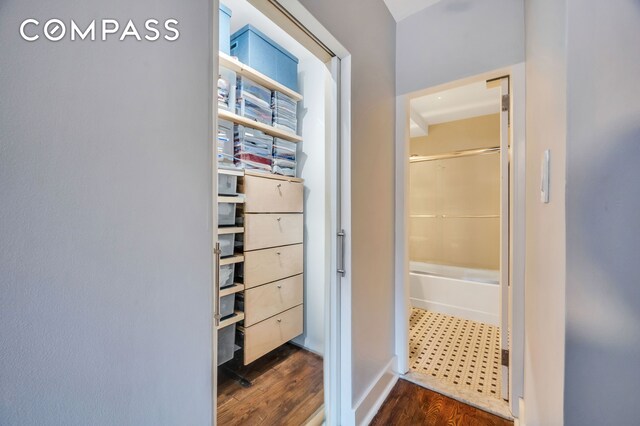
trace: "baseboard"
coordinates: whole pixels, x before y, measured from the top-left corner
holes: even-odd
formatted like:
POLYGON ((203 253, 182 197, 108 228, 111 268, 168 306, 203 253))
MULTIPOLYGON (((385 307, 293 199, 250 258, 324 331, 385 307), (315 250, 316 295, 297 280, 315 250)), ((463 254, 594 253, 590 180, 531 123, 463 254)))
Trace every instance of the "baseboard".
POLYGON ((380 372, 354 407, 355 424, 359 426, 365 426, 369 424, 377 413, 385 400, 398 380, 398 376, 393 370, 393 366, 395 362, 395 356, 389 362, 380 372))
POLYGON ((496 326, 500 326, 500 321, 499 316, 490 313, 442 303, 416 298, 410 298, 411 306, 425 310, 453 316, 496 326))
POLYGON ((310 416, 304 424, 304 426, 321 426, 324 424, 325 420, 325 405, 323 404, 315 413, 310 416))
POLYGON ((324 355, 321 353, 315 350, 305 346, 305 345, 300 343, 293 340, 292 339, 289 343, 300 348, 312 353, 322 358, 324 358, 324 355))
POLYGON ((514 426, 526 426, 525 413, 525 402, 523 398, 518 398, 518 417, 514 419, 514 426))

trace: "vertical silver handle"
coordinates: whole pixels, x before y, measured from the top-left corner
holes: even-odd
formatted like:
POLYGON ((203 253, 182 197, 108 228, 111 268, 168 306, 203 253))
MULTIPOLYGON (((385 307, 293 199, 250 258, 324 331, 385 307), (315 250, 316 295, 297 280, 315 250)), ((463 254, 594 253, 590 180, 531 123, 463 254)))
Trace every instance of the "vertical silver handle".
POLYGON ((340 275, 344 277, 346 273, 344 263, 344 245, 345 235, 346 235, 344 230, 340 230, 337 234, 337 265, 338 263, 337 271, 340 275))
POLYGON ((214 315, 215 327, 219 326, 221 317, 220 312, 221 307, 220 306, 220 260, 221 254, 220 243, 217 241, 214 249, 215 261, 215 275, 216 277, 214 285, 214 300, 215 310, 214 315))

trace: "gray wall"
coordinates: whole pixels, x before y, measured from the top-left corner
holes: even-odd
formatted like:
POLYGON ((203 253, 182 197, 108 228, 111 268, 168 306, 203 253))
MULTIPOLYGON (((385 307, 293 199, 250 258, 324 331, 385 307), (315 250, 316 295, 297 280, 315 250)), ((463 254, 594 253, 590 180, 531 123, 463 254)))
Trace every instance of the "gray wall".
POLYGON ((522 62, 524 58, 524 0, 443 0, 403 20, 398 23, 396 41, 397 51, 396 86, 398 95, 404 94, 522 62))
POLYGON ((636 0, 616 0, 607 2, 569 0, 567 75, 568 88, 567 139, 567 284, 566 353, 564 418, 567 425, 604 424, 638 424, 637 408, 640 379, 640 288, 638 274, 640 255, 640 90, 638 79, 640 75, 640 2, 636 0))
POLYGON ((0 4, 0 266, 0 425, 205 425, 211 420, 211 231, 209 222, 211 169, 209 99, 210 4, 206 1, 178 2, 169 0, 61 1, 3 0, 0 4), (150 17, 177 17, 182 35, 177 42, 128 42, 26 42, 19 37, 18 25, 29 16, 43 20, 53 17, 85 23, 94 18, 131 18, 140 23, 150 17))
POLYGON ((353 0, 346 2, 338 0, 302 0, 303 5, 352 53, 352 142, 352 189, 352 270, 353 402, 357 401, 393 356, 393 337, 394 208, 395 70, 395 23, 382 0, 353 0))
POLYGON ((525 423, 529 426, 548 426, 561 425, 563 417, 563 398, 565 295, 565 170, 567 84, 566 79, 566 0, 532 0, 526 2, 526 212, 525 317, 525 423), (545 149, 551 149, 550 204, 540 203, 540 175, 542 154, 545 149))

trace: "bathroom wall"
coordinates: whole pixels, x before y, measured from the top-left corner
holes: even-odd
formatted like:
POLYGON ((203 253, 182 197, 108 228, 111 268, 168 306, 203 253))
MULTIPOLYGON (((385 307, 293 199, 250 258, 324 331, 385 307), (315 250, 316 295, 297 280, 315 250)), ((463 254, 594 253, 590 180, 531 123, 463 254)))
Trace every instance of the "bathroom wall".
POLYGON ((499 114, 489 114, 481 116, 458 120, 452 122, 430 125, 428 136, 415 137, 410 139, 410 155, 434 155, 461 150, 494 147, 499 146, 499 132, 500 118, 499 114))
MULTIPOLYGON (((410 260, 414 261, 483 269, 499 270, 499 229, 500 185, 499 152, 484 155, 410 163, 410 219, 409 250, 410 260)), ((485 116, 439 124, 430 126, 428 136, 411 139, 411 152, 423 155, 438 154, 482 147, 494 147, 499 145, 499 113, 485 116)))

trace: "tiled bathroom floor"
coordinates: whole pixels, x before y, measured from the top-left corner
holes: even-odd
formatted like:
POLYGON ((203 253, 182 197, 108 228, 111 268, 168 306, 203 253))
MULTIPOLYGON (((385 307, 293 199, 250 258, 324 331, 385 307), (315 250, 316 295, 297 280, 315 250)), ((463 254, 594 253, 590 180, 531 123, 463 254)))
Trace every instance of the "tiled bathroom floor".
POLYGON ((481 395, 500 399, 500 340, 499 327, 415 308, 412 308, 410 320, 410 367, 412 371, 441 380, 481 395))

